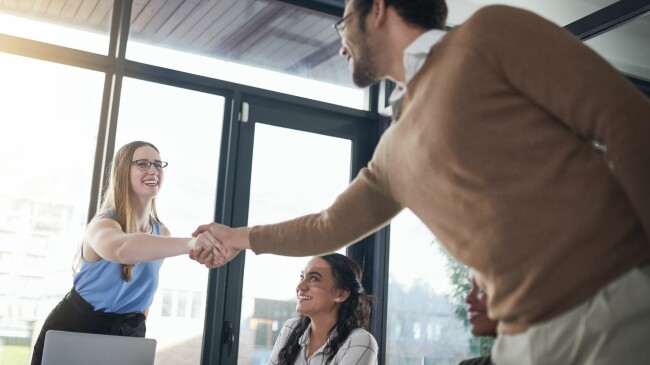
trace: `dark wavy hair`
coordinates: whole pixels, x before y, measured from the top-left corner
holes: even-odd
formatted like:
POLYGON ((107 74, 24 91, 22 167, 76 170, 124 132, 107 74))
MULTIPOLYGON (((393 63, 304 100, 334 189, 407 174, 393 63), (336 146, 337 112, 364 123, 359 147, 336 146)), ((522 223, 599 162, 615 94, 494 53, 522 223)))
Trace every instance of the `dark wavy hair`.
MULTIPOLYGON (((372 296, 364 291, 362 284, 362 269, 356 262, 344 255, 336 253, 319 256, 329 264, 337 288, 349 292, 349 297, 340 305, 336 324, 330 331, 330 335, 335 329, 335 335, 327 343, 323 353, 328 355, 327 363, 332 360, 343 343, 354 329, 359 328, 368 329, 371 308, 372 296)), ((296 326, 292 329, 284 346, 279 353, 279 364, 284 365, 293 365, 301 349, 299 340, 311 322, 310 318, 304 315, 300 315, 296 326)))
MULTIPOLYGON (((448 10, 445 0, 383 0, 386 7, 392 6, 403 19, 408 23, 426 29, 444 29, 446 22, 448 10)), ((358 13, 361 19, 365 18, 370 12, 372 8, 373 0, 346 0, 346 4, 352 1, 352 9, 358 13)), ((364 30, 365 22, 359 22, 362 30, 364 30)))

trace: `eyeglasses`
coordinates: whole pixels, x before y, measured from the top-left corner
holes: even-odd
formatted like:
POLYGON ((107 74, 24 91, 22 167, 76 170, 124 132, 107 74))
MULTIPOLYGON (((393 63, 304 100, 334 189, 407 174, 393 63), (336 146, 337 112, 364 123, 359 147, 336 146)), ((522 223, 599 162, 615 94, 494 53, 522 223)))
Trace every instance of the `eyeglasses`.
POLYGON ((345 29, 346 23, 346 22, 355 11, 351 11, 345 16, 340 19, 335 23, 332 25, 341 39, 343 37, 342 35, 345 29))
POLYGON ((131 161, 130 166, 137 166, 138 169, 142 171, 148 171, 152 165, 153 165, 156 170, 160 171, 168 165, 168 163, 163 161, 156 161, 152 162, 148 160, 144 159, 138 159, 140 160, 131 161))

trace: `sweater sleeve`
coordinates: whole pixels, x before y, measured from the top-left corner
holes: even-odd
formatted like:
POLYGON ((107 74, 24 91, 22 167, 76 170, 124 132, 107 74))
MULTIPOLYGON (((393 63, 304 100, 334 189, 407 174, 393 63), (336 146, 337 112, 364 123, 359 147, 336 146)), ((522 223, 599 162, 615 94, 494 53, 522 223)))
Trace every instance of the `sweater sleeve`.
POLYGON ((364 168, 343 193, 341 193, 330 207, 319 213, 308 215, 291 220, 275 224, 255 226, 250 233, 250 241, 252 250, 257 254, 268 253, 297 257, 323 254, 335 251, 373 233, 388 223, 402 208, 383 187, 386 183, 378 178, 371 161, 368 168, 364 168))
POLYGON ((477 26, 489 30, 481 32, 481 40, 476 43, 479 50, 513 87, 556 118, 586 143, 595 143, 604 146, 607 162, 643 226, 648 237, 650 237, 650 100, 604 59, 578 40, 567 30, 527 11, 503 6, 484 7, 477 26))

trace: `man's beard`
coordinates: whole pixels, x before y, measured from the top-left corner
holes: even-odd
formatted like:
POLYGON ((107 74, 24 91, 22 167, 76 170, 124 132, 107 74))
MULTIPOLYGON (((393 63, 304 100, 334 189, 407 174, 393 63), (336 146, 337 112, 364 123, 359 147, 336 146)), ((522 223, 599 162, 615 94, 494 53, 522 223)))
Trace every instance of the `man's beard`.
POLYGON ((359 45, 357 54, 357 58, 353 60, 354 64, 353 63, 352 75, 353 83, 359 87, 366 87, 376 83, 380 78, 376 69, 377 67, 373 53, 370 48, 371 48, 365 40, 362 40, 359 45))

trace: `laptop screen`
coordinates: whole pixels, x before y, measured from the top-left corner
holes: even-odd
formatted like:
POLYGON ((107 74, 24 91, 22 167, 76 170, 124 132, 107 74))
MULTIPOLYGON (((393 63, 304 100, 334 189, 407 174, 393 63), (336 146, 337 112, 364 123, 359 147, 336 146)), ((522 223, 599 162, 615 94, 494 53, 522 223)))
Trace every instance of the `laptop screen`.
POLYGON ((100 365, 112 365, 116 364, 127 365, 153 365, 155 356, 156 340, 148 338, 117 336, 81 333, 49 330, 45 337, 42 365, 85 365, 89 364, 100 365))

